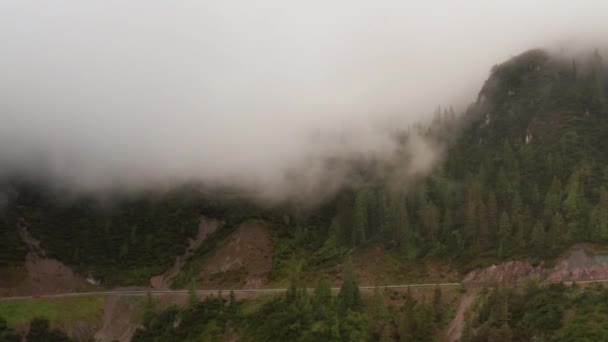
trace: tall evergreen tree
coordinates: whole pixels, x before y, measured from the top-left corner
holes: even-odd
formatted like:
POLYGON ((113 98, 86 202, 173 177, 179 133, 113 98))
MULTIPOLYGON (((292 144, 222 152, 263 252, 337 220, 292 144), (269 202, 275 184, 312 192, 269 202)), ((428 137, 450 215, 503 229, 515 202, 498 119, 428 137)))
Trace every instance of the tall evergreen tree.
POLYGON ((318 307, 327 305, 331 303, 332 297, 331 289, 331 285, 325 276, 326 275, 322 275, 319 279, 315 288, 314 294, 315 302, 318 307))
POLYGON ((440 324, 443 320, 443 304, 442 293, 441 289, 438 284, 437 286, 436 284, 433 295, 433 301, 434 319, 435 323, 440 324))
POLYGON ((197 307, 199 303, 199 299, 196 290, 196 282, 194 278, 192 278, 188 292, 188 300, 189 306, 191 309, 195 309, 197 307))
POLYGON ((505 256, 508 251, 511 247, 511 240, 512 228, 509 216, 504 210, 500 217, 499 224, 499 243, 498 256, 502 258, 505 256))
POLYGON ((545 239, 546 239, 545 229, 541 221, 537 221, 532 230, 531 240, 533 248, 535 246, 535 250, 538 254, 543 253, 546 241, 545 239))
POLYGON ((364 305, 356 279, 353 268, 351 259, 349 259, 346 267, 344 280, 337 297, 339 311, 342 313, 346 313, 348 311, 358 312, 362 312, 364 308, 364 305))

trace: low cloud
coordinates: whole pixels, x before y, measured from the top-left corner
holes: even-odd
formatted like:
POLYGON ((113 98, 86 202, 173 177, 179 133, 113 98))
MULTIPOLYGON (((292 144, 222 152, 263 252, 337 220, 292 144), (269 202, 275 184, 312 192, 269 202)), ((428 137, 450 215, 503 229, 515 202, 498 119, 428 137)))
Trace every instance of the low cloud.
MULTIPOLYGON (((236 186, 277 199, 322 189, 330 191, 348 181, 344 164, 328 167, 331 158, 384 158, 397 152, 393 132, 408 129, 414 122, 424 121, 438 104, 453 104, 458 110, 474 99, 491 66, 532 47, 551 45, 563 49, 573 42, 606 40, 608 4, 598 1, 521 1, 497 2, 453 1, 448 3, 431 1, 316 1, 297 3, 274 0, 258 2, 225 1, 219 2, 104 1, 95 3, 78 1, 41 2, 23 0, 0 3, 1 78, 0 173, 43 178, 76 191, 97 191, 109 188, 138 189, 176 184, 187 181, 236 186)), ((404 174, 427 173, 440 157, 436 147, 420 139, 412 143, 411 158, 404 174)))

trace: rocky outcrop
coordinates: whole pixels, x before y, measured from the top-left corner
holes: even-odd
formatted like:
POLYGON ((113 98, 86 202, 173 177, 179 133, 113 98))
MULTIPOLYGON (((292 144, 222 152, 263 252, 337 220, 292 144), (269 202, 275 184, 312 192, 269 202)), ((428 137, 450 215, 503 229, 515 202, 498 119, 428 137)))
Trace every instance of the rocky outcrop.
POLYGON ((587 254, 582 246, 574 246, 567 254, 567 256, 555 265, 550 267, 545 267, 543 263, 537 266, 525 261, 509 261, 485 268, 474 270, 468 273, 463 280, 462 283, 466 285, 485 284, 489 285, 501 283, 512 284, 517 284, 530 277, 536 277, 539 281, 548 282, 570 282, 608 280, 608 256, 604 255, 595 255, 587 254))

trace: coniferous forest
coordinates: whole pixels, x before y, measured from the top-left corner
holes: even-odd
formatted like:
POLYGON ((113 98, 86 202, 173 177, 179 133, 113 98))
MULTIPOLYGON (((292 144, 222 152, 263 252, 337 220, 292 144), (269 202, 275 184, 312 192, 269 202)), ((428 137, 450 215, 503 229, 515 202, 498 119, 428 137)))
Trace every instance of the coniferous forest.
MULTIPOLYGON (((219 219, 222 224, 186 262, 185 271, 175 278, 172 286, 183 289, 190 282, 193 259, 202 258, 241 223, 251 219, 266 222, 272 231, 274 254, 272 277, 277 281, 289 279, 289 292, 262 300, 237 299, 233 293, 199 299, 192 293, 188 307, 156 308, 152 295, 147 298, 142 318, 143 325, 134 335, 133 341, 195 341, 201 336, 220 341, 232 335, 253 341, 426 341, 436 339, 454 316, 455 306, 443 300, 439 286, 428 295, 416 298, 409 293, 394 293, 381 287, 363 296, 351 266, 347 265, 339 291, 332 291, 330 282, 322 276, 316 285, 307 283, 299 276, 344 261, 359 250, 377 244, 407 264, 421 264, 428 260, 448 260, 461 273, 509 260, 552 261, 576 243, 608 244, 608 75, 605 62, 597 51, 576 59, 554 56, 542 50, 531 50, 494 67, 476 99, 463 113, 455 113, 450 107, 436 110, 433 121, 394 134, 402 146, 388 165, 374 159, 352 161, 352 182, 330 198, 310 206, 294 201, 271 206, 201 190, 200 184, 189 184, 166 192, 124 196, 105 202, 94 197, 69 198, 41 183, 9 176, 1 185, 17 194, 0 215, 0 266, 22 268, 27 250, 19 235, 19 226, 25 226, 49 255, 74 268, 78 272, 101 280, 104 286, 147 285, 151 276, 167 271, 195 234, 201 216, 219 219), (416 136, 441 149, 441 160, 429 175, 402 177, 398 167, 413 162, 405 147, 416 136)), ((558 284, 546 286, 530 283, 523 289, 504 287, 484 290, 476 313, 468 315, 463 341, 524 341, 536 338, 555 341, 597 341, 607 339, 604 327, 606 290, 601 287, 568 287, 558 284), (572 317, 566 322, 563 318, 569 311, 572 317)), ((46 334, 61 342, 69 338, 40 319, 32 323, 30 341, 37 341, 35 334, 46 334)), ((0 320, 0 340, 14 341, 14 333, 0 320)))

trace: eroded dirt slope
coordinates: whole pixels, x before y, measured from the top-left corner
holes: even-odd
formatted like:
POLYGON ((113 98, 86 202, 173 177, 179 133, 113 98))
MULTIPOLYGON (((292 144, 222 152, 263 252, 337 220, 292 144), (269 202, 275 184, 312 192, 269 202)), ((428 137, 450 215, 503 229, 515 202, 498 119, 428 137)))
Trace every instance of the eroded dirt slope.
POLYGON ((151 286, 156 289, 168 289, 172 279, 179 274, 185 262, 204 241, 207 237, 218 229, 219 223, 217 220, 201 217, 197 233, 194 239, 190 239, 188 248, 184 254, 176 257, 174 264, 171 268, 161 275, 155 276, 150 279, 151 286))
POLYGON ((45 252, 40 246, 40 242, 31 236, 25 225, 20 224, 19 231, 21 237, 28 249, 24 265, 25 269, 21 278, 12 284, 11 283, 9 288, 4 288, 3 293, 7 295, 37 295, 91 290, 92 286, 88 283, 84 277, 73 271, 70 267, 55 259, 47 257, 45 252))
POLYGON ((255 288, 262 287, 266 282, 272 267, 272 245, 268 228, 265 224, 257 222, 247 222, 240 225, 238 229, 227 238, 214 252, 211 256, 206 259, 197 275, 197 281, 200 286, 206 288, 230 287, 255 288))
POLYGON ((124 342, 130 341, 134 333, 141 324, 139 314, 141 310, 141 301, 137 297, 108 296, 105 301, 102 325, 100 329, 94 336, 94 341, 105 342, 117 341, 124 342))
POLYGON ((460 341, 465 324, 466 313, 471 307, 474 302, 476 297, 478 293, 478 289, 472 289, 461 296, 456 309, 456 313, 454 317, 446 330, 446 334, 444 340, 446 342, 455 342, 460 341))
POLYGON ((509 261, 488 267, 471 271, 467 274, 462 282, 465 284, 494 284, 498 283, 517 284, 530 277, 537 277, 539 281, 548 282, 561 282, 601 280, 608 279, 608 256, 604 255, 591 255, 587 254, 582 246, 578 245, 571 248, 564 258, 555 265, 547 268, 542 262, 539 266, 534 266, 526 261, 509 261))

